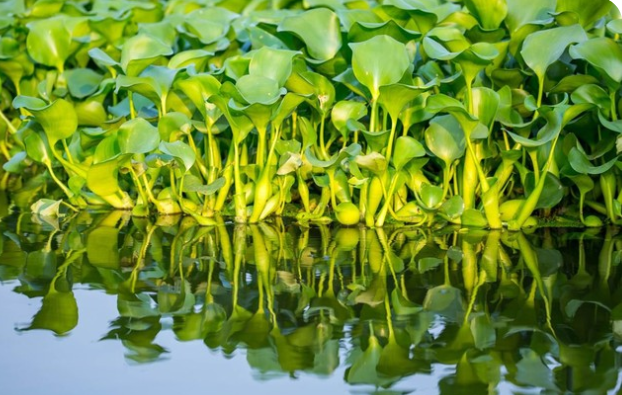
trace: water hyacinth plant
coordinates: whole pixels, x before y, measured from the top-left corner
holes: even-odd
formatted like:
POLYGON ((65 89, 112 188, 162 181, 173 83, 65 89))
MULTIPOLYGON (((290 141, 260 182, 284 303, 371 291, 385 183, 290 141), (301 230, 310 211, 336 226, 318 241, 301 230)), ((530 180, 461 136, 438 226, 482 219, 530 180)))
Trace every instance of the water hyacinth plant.
POLYGON ((547 223, 588 227, 622 223, 621 111, 622 57, 619 11, 607 0, 592 0, 589 7, 577 0, 530 2, 519 0, 250 1, 220 0, 129 1, 51 1, 12 0, 0 3, 0 76, 2 80, 0 154, 3 163, 0 186, 11 193, 15 206, 26 209, 41 198, 61 200, 67 209, 106 208, 129 210, 136 216, 186 214, 202 225, 213 225, 218 216, 231 216, 239 223, 257 223, 273 216, 293 216, 303 223, 337 221, 345 225, 385 226, 386 222, 438 226, 449 223, 469 227, 518 230, 524 226, 547 223))

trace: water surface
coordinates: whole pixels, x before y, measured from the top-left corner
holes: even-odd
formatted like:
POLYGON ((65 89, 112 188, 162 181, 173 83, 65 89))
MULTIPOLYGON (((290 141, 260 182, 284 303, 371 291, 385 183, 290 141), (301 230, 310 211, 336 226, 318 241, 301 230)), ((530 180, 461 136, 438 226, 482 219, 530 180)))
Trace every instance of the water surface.
POLYGON ((584 231, 567 229, 539 231, 533 234, 452 229, 381 229, 317 227, 307 228, 281 221, 241 227, 224 222, 220 226, 201 228, 178 218, 139 220, 118 213, 84 213, 60 220, 15 214, 3 220, 0 264, 0 393, 9 394, 211 393, 382 394, 616 394, 620 386, 622 313, 619 263, 622 239, 615 229, 584 231))

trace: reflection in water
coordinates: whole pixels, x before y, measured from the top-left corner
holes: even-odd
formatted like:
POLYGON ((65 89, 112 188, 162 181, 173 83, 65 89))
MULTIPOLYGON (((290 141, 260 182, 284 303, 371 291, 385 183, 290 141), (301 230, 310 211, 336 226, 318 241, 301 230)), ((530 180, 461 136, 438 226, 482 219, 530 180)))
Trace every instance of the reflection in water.
POLYGON ((600 232, 542 231, 534 235, 504 232, 414 229, 304 228, 278 221, 270 224, 199 227, 185 219, 167 218, 156 223, 115 212, 108 214, 80 213, 62 224, 22 215, 5 218, 0 259, 0 280, 19 279, 15 292, 42 299, 40 310, 22 330, 45 329, 64 336, 79 324, 78 306, 71 288, 76 284, 105 291, 117 300, 118 317, 111 317, 110 330, 101 340, 123 342, 128 360, 142 364, 163 359, 169 352, 155 341, 161 330, 172 330, 180 342, 194 341, 230 357, 239 349, 244 349, 247 361, 263 379, 306 372, 328 377, 340 366, 347 367, 344 380, 351 385, 364 384, 389 389, 406 376, 436 374, 440 394, 494 393, 503 381, 517 387, 534 387, 552 393, 604 393, 617 387, 620 354, 615 350, 622 335, 622 292, 618 267, 622 251, 622 238, 612 229, 600 232))

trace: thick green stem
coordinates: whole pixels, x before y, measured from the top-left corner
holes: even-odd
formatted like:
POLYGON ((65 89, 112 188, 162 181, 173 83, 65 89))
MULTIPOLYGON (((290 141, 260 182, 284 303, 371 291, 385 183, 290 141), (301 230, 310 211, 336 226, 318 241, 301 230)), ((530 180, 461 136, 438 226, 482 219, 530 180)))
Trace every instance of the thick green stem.
POLYGON ((257 128, 258 136, 258 142, 256 156, 256 163, 261 169, 266 165, 265 158, 267 132, 266 128, 257 128))
POLYGON ((320 142, 320 152, 323 157, 324 161, 325 160, 329 159, 329 155, 326 147, 324 134, 325 132, 325 119, 322 115, 322 118, 320 124, 319 136, 320 142))
POLYGON ((5 115, 3 111, 0 111, 0 117, 6 124, 11 134, 15 134, 17 131, 17 129, 15 127, 9 120, 5 115))
POLYGON ((136 112, 134 104, 133 96, 133 92, 132 91, 128 91, 128 97, 130 113, 130 117, 131 119, 135 119, 136 117, 136 112))
POLYGON ((463 199, 464 203, 465 209, 471 209, 475 207, 475 191, 477 187, 477 171, 475 161, 471 155, 466 155, 464 159, 464 165, 462 171, 462 182, 461 195, 463 199))
POLYGON ((380 211, 377 217, 375 224, 376 227, 383 227, 386 217, 389 208, 393 200, 393 195, 397 182, 398 176, 397 172, 392 178, 389 188, 388 193, 383 206, 380 211))
POLYGON ((68 198, 70 198, 74 196, 74 194, 65 186, 63 182, 58 179, 53 170, 51 163, 47 162, 45 162, 45 166, 46 166, 49 172, 51 177, 57 185, 61 188, 68 198))
POLYGON ((371 102, 371 112, 369 130, 371 132, 375 132, 376 130, 377 116, 377 109, 378 105, 377 102, 377 98, 373 98, 371 102))
POLYGON ((392 118, 392 122, 389 140, 387 146, 386 154, 386 158, 387 162, 390 162, 392 157, 394 142, 397 126, 397 120, 392 118))
MULTIPOLYGON (((537 107, 540 108, 542 104, 543 97, 544 91, 544 78, 539 78, 538 81, 539 85, 538 88, 537 107)), ((534 115, 534 119, 538 117, 538 112, 536 111, 534 115)))
POLYGON ((147 205, 149 201, 141 182, 140 181, 137 175, 131 165, 128 168, 133 181, 137 188, 140 196, 141 196, 142 204, 147 205))
POLYGON ((538 201, 543 191, 546 178, 553 161, 555 148, 559 137, 558 135, 553 141, 549 155, 541 176, 535 188, 521 207, 515 218, 508 223, 508 230, 517 231, 521 228, 523 224, 531 215, 535 209, 538 201))
POLYGON ((234 198, 235 210, 235 221, 238 223, 246 223, 246 204, 244 191, 244 187, 242 183, 240 168, 240 157, 238 143, 234 142, 233 144, 234 148, 234 174, 235 194, 234 198))

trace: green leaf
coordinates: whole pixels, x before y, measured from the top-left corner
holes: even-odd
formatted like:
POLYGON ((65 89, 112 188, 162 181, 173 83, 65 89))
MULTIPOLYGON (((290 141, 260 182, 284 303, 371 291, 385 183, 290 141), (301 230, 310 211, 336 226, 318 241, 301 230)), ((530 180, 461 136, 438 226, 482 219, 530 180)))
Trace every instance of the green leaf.
POLYGON ((426 145, 430 151, 444 162, 447 168, 456 160, 462 157, 465 153, 466 145, 464 134, 457 120, 451 115, 437 116, 431 121, 429 126, 425 133, 425 139, 426 145))
POLYGON ((403 169, 410 160, 414 158, 425 156, 426 153, 424 148, 421 143, 412 137, 408 136, 401 136, 397 138, 395 145, 395 151, 393 155, 393 163, 395 167, 398 171, 403 169))
MULTIPOLYGON (((564 189, 562 184, 558 178, 551 173, 546 173, 546 177, 543 190, 547 193, 541 193, 537 202, 535 209, 541 209, 539 208, 548 209, 557 205, 564 197, 564 189)), ((536 187, 535 178, 534 174, 530 172, 525 179, 525 196, 528 197, 533 192, 536 187)))
POLYGON ((60 213, 59 212, 62 201, 60 200, 40 199, 30 206, 30 211, 42 217, 58 218, 60 213))
POLYGON ((455 195, 450 198, 442 204, 440 210, 449 220, 453 220, 461 217, 464 211, 464 201, 460 195, 455 195))
POLYGON ((93 48, 88 51, 89 56, 94 60, 96 64, 103 68, 117 66, 119 63, 115 60, 111 58, 108 54, 99 48, 93 48))
POLYGON ((586 84, 577 88, 571 95, 571 100, 576 104, 583 104, 588 103, 596 106, 607 113, 609 113, 611 104, 611 99, 605 90, 596 84, 586 84))
POLYGON ((527 148, 533 148, 541 146, 555 139, 561 131, 562 123, 563 110, 559 108, 553 109, 546 107, 542 107, 539 111, 541 115, 548 122, 539 131, 535 139, 531 139, 509 131, 507 132, 513 140, 527 148))
POLYGON ((147 77, 130 77, 123 75, 119 75, 116 80, 116 86, 115 93, 118 93, 122 89, 124 89, 138 94, 146 98, 159 107, 162 94, 162 91, 159 85, 153 78, 147 77))
POLYGON ((341 47, 341 31, 339 21, 335 13, 325 8, 316 8, 304 12, 299 15, 296 15, 285 18, 278 26, 278 32, 286 31, 293 33, 301 39, 306 45, 307 51, 312 59, 323 62, 333 59, 341 47))
POLYGON ((213 95, 219 94, 220 90, 221 84, 215 77, 209 74, 197 74, 185 79, 177 79, 175 86, 182 90, 204 117, 209 117, 214 123, 223 113, 216 107, 210 103, 206 103, 206 100, 210 98, 213 95))
POLYGON ((470 13, 477 18, 482 28, 488 30, 493 30, 499 28, 499 27, 506 17, 508 9, 507 0, 465 0, 465 4, 470 13))
POLYGON ((400 114, 405 107, 422 93, 428 90, 432 85, 436 84, 436 80, 425 86, 419 87, 402 84, 393 84, 380 87, 380 96, 378 102, 389 114, 393 122, 396 122, 400 114))
POLYGON ((429 184, 422 184, 420 188, 419 195, 422 204, 424 208, 430 210, 434 210, 438 208, 442 202, 443 196, 443 189, 437 186, 429 184))
POLYGON ((474 209, 466 209, 463 213, 461 217, 461 222, 462 226, 466 227, 481 228, 485 228, 488 226, 488 222, 482 212, 478 210, 474 209))
POLYGON ((540 80, 543 80, 548 67, 560 58, 568 46, 575 43, 580 43, 587 40, 587 36, 581 25, 573 25, 544 30, 528 35, 523 44, 521 54, 526 64, 533 70, 540 80))
POLYGON ((371 92, 372 98, 377 99, 380 94, 380 87, 384 85, 389 85, 399 82, 411 63, 405 45, 388 36, 381 35, 360 43, 353 43, 349 44, 352 50, 352 66, 354 74, 358 80, 371 92))
POLYGON ((295 51, 275 49, 264 47, 252 53, 252 57, 248 66, 248 71, 250 75, 259 76, 271 79, 277 82, 278 87, 282 87, 292 73, 293 63, 293 58, 299 53, 295 51))
POLYGON ((521 27, 528 24, 547 24, 554 20, 551 14, 555 11, 557 0, 546 0, 525 2, 524 0, 507 0, 508 8, 508 13, 506 21, 511 33, 517 30, 521 27))
POLYGON ((199 178, 195 176, 187 173, 184 177, 184 192, 193 192, 208 196, 215 194, 219 190, 227 183, 224 177, 220 177, 213 182, 207 185, 204 185, 199 178))
POLYGON ((270 78, 259 75, 246 75, 237 80, 236 87, 240 94, 247 104, 257 104, 270 105, 275 103, 286 92, 281 88, 279 88, 278 82, 270 78))
POLYGON ((387 169, 388 165, 385 157, 377 152, 372 152, 366 155, 358 155, 354 158, 354 162, 361 168, 368 170, 377 175, 382 175, 387 169))
POLYGON ((622 19, 616 19, 609 21, 607 24, 607 29, 614 34, 621 34, 622 32, 622 19))
POLYGON ((158 148, 160 141, 160 135, 157 128, 141 117, 126 122, 119 128, 118 135, 118 141, 121 153, 139 154, 148 153, 158 148))
POLYGON ((66 25, 66 18, 60 17, 56 17, 32 22, 27 25, 29 31, 26 42, 29 55, 38 63, 51 67, 55 67, 61 71, 64 67, 65 60, 71 55, 71 34, 66 25))
POLYGON ((365 103, 354 101, 345 100, 335 103, 331 110, 331 121, 337 130, 345 137, 346 137, 349 131, 347 124, 348 120, 358 120, 367 115, 367 107, 365 103))
POLYGON ((21 108, 25 108, 33 114, 44 130, 51 146, 53 147, 57 141, 71 137, 77 129, 78 125, 78 118, 73 106, 68 102, 63 99, 58 99, 48 105, 40 99, 22 96, 17 96, 13 102, 13 107, 17 109, 21 108))
POLYGON ((585 154, 585 153, 573 146, 568 155, 568 160, 572 168, 576 171, 581 174, 587 174, 596 175, 601 174, 607 171, 613 167, 618 160, 618 156, 601 165, 597 166, 593 166, 585 154))
POLYGON ((126 75, 132 77, 138 76, 145 68, 161 57, 170 55, 173 53, 171 48, 158 39, 146 34, 139 34, 127 40, 123 45, 121 53, 120 65, 126 75))
POLYGON ((171 69, 180 69, 192 66, 199 71, 204 69, 205 65, 209 59, 215 53, 200 49, 192 49, 176 53, 169 61, 168 66, 171 69))
POLYGON ((608 0, 595 0, 588 2, 580 0, 557 0, 557 5, 556 12, 571 12, 576 14, 579 16, 579 20, 582 26, 587 28, 602 17, 608 14, 613 5, 613 2, 608 0))
POLYGON ((473 106, 473 114, 478 118, 481 123, 490 129, 496 118, 498 107, 499 109, 500 98, 499 94, 491 89, 482 87, 473 88, 472 94, 473 106))
POLYGON ((606 75, 618 84, 622 81, 622 50, 619 44, 607 37, 599 37, 591 39, 570 47, 570 55, 575 59, 584 59, 598 70, 602 74, 606 75))
POLYGON ((183 142, 178 140, 179 141, 169 142, 162 141, 159 146, 160 151, 173 157, 180 161, 184 167, 186 172, 191 169, 194 164, 196 158, 194 152, 191 147, 187 144, 183 142))
POLYGON ((114 157, 114 158, 97 163, 93 165, 88 169, 86 181, 87 187, 94 193, 100 196, 107 196, 115 194, 119 191, 118 177, 119 163, 119 157, 114 157))
POLYGON ((202 44, 211 44, 223 39, 229 30, 230 24, 238 15, 224 8, 214 6, 207 8, 200 8, 189 13, 184 16, 184 28, 179 30, 185 31, 198 38, 202 44))
POLYGON ((91 95, 97 91, 101 82, 103 81, 103 76, 100 74, 90 69, 84 68, 77 68, 75 69, 67 70, 65 73, 65 77, 67 81, 67 86, 71 95, 76 98, 82 99, 91 95))
POLYGON ((32 132, 24 140, 25 148, 29 158, 37 162, 47 164, 51 163, 49 148, 46 141, 42 138, 40 134, 36 132, 32 132))
POLYGON ((27 157, 27 153, 24 151, 20 151, 12 156, 8 161, 3 164, 2 168, 9 173, 20 174, 28 165, 24 162, 27 157))
POLYGON ((391 37, 400 42, 405 43, 420 38, 422 33, 407 29, 399 25, 396 21, 392 19, 384 22, 373 22, 357 21, 352 25, 348 31, 348 42, 358 42, 365 41, 379 35, 385 35, 391 37))
POLYGON ((324 161, 317 158, 313 153, 310 148, 307 148, 305 152, 305 156, 307 159, 313 166, 321 168, 329 168, 340 165, 343 160, 349 157, 356 156, 360 152, 361 148, 360 144, 354 143, 343 149, 338 153, 334 155, 328 160, 324 161))

